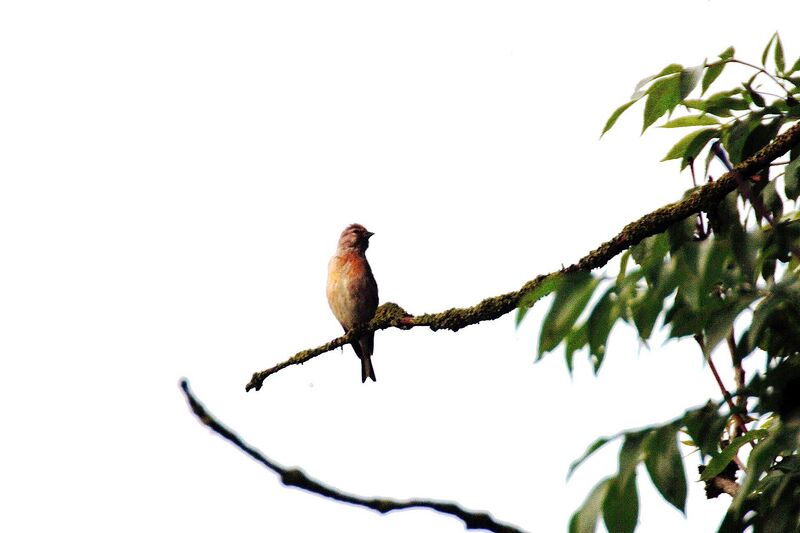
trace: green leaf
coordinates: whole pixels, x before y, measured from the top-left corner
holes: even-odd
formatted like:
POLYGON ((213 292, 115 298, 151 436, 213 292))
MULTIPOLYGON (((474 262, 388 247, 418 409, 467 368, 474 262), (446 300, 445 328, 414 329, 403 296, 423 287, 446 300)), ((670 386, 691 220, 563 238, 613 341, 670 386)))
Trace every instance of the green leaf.
POLYGON ((629 323, 633 322, 632 321, 631 305, 636 302, 641 290, 638 282, 644 277, 644 271, 640 268, 632 268, 622 280, 617 281, 618 297, 618 301, 620 309, 620 315, 622 319, 629 323))
POLYGON ((644 275, 649 286, 656 283, 664 263, 664 259, 669 249, 668 235, 665 233, 659 233, 643 240, 630 248, 631 256, 637 264, 641 266, 644 275))
MULTIPOLYGON (((685 298, 691 309, 697 312, 708 312, 711 306, 719 303, 720 299, 715 289, 723 280, 723 268, 730 259, 732 254, 729 243, 722 239, 708 239, 682 247, 675 255, 678 265, 679 272, 677 276, 685 298)), ((697 325, 702 328, 702 323, 697 325)))
POLYGON ((733 58, 735 53, 735 50, 733 46, 730 46, 718 56, 721 60, 727 60, 733 58))
POLYGON ((742 225, 740 221, 740 215, 738 209, 738 190, 727 194, 723 200, 713 209, 709 210, 709 222, 714 233, 722 237, 728 236, 731 231, 742 229, 742 225))
POLYGON ((641 266, 649 285, 654 284, 657 280, 666 255, 669 249, 668 237, 666 233, 659 233, 643 240, 630 248, 631 256, 637 264, 641 266))
POLYGON ((625 433, 624 440, 619 453, 619 462, 618 477, 623 484, 627 484, 630 479, 635 475, 636 468, 644 457, 643 448, 648 431, 644 430, 625 433))
POLYGON ((704 325, 705 333, 705 342, 704 346, 706 355, 710 355, 716 346, 729 335, 732 330, 735 319, 758 297, 757 293, 743 295, 736 298, 730 298, 726 300, 723 307, 710 314, 707 321, 704 325))
POLYGON ((622 105, 615 110, 608 119, 602 131, 601 138, 607 131, 611 129, 618 119, 623 112, 636 102, 638 101, 638 98, 630 101, 622 105))
POLYGON ((778 132, 784 121, 783 117, 778 117, 766 124, 758 124, 749 131, 743 144, 739 156, 739 161, 743 161, 752 156, 767 145, 777 136, 778 132))
MULTIPOLYGON (((743 282, 747 282, 751 287, 756 285, 758 273, 757 257, 761 247, 761 239, 764 235, 760 231, 752 233, 747 233, 737 219, 737 225, 731 225, 728 231, 731 243, 731 249, 735 262, 743 277, 743 282)), ((728 195, 733 195, 737 192, 734 191, 728 195)))
POLYGON ((567 479, 569 479, 576 469, 586 460, 598 450, 608 443, 612 438, 607 437, 603 437, 598 439, 591 445, 587 449, 581 457, 571 463, 568 470, 567 479))
POLYGON ((739 96, 744 92, 744 88, 738 88, 715 93, 704 100, 684 100, 683 105, 693 109, 697 109, 706 113, 722 117, 728 117, 732 116, 731 110, 744 111, 749 109, 749 102, 739 96))
POLYGON ((707 131, 694 138, 689 144, 685 150, 681 164, 681 171, 695 160, 708 143, 711 140, 719 137, 719 131, 717 130, 712 133, 707 131))
POLYGON ((557 292, 550 309, 544 319, 539 341, 539 356, 554 349, 570 331, 572 327, 590 299, 599 281, 588 272, 578 272, 564 277, 563 281, 557 292))
POLYGON ((785 193, 788 199, 796 200, 800 194, 800 157, 791 160, 786 166, 784 179, 785 193))
POLYGON ((700 283, 698 287, 699 291, 700 302, 707 303, 707 301, 702 298, 711 294, 718 285, 724 281, 725 267, 730 264, 731 254, 730 243, 723 239, 711 239, 697 244, 698 274, 700 283))
POLYGON ((594 533, 596 529, 596 524, 612 479, 606 478, 597 484, 592 490, 583 504, 572 516, 569 525, 569 533, 594 533))
POLYGON ((702 80, 701 89, 701 95, 705 93, 710 86, 720 75, 724 69, 728 61, 721 60, 708 66, 702 80))
POLYGON ((632 307, 633 315, 633 320, 640 338, 645 342, 649 339, 656 321, 663 308, 663 298, 655 288, 652 288, 646 292, 645 297, 637 301, 632 307))
MULTIPOLYGON (((732 163, 735 165, 741 162, 746 158, 745 153, 745 146, 751 134, 755 130, 761 126, 761 112, 748 115, 740 120, 737 120, 725 130, 722 135, 722 141, 732 163)), ((763 131, 759 136, 763 135, 763 131)))
POLYGON ((636 487, 636 469, 643 458, 643 445, 647 434, 647 430, 626 433, 619 454, 619 464, 618 473, 609 486, 603 507, 604 522, 609 533, 631 533, 635 528, 638 517, 638 497, 636 487))
POLYGON ((626 250, 622 255, 620 262, 620 266, 616 281, 617 284, 620 284, 624 278, 626 273, 627 267, 628 262, 630 257, 630 251, 626 250))
POLYGON ((679 73, 683 69, 682 65, 678 64, 670 64, 659 72, 659 73, 645 78, 639 81, 635 87, 634 94, 638 93, 643 87, 649 83, 654 80, 668 75, 673 74, 679 73))
POLYGON ((783 72, 785 68, 785 63, 783 47, 779 36, 776 31, 775 37, 775 41, 774 58, 775 64, 779 73, 783 72))
POLYGON ((697 445, 703 455, 709 455, 715 453, 719 444, 721 435, 726 423, 726 418, 720 415, 716 405, 709 401, 704 407, 688 411, 683 417, 683 421, 691 438, 697 445))
POLYGON ((672 75, 668 77, 660 79, 652 84, 648 90, 648 96, 645 104, 644 117, 642 132, 643 132, 658 119, 667 112, 671 113, 680 102, 681 98, 681 75, 672 75))
POLYGON ((611 479, 606 496, 603 503, 603 514, 604 522, 609 533, 634 533, 638 518, 638 496, 636 486, 636 478, 635 474, 624 480, 619 476, 611 479))
POLYGON ((705 115, 691 115, 671 120, 659 127, 664 128, 689 127, 694 126, 715 125, 719 124, 719 120, 711 116, 705 115))
MULTIPOLYGON (((777 191, 776 181, 772 179, 764 188, 761 192, 762 201, 766 210, 777 220, 782 216, 783 210, 783 203, 777 191)), ((756 220, 760 220, 759 216, 756 220)))
POLYGON ((752 430, 745 434, 732 440, 729 445, 711 459, 700 477, 700 481, 706 481, 720 474, 736 455, 739 449, 745 444, 754 440, 765 438, 769 433, 765 430, 760 430, 752 430))
MULTIPOLYGON (((783 288, 791 283, 791 277, 787 281, 785 277, 781 282, 770 286, 766 296, 755 308, 747 338, 748 346, 761 346, 765 336, 769 333, 770 325, 777 322, 786 315, 791 314, 793 310, 796 316, 797 311, 791 309, 787 309, 788 302, 784 294, 783 288)), ((765 266, 768 262, 773 270, 775 261, 765 261, 765 266)))
POLYGON ((705 67, 705 63, 700 65, 683 69, 680 74, 680 100, 682 100, 688 96, 694 89, 700 81, 705 67))
POLYGON ((750 98, 755 106, 763 108, 766 107, 766 102, 762 95, 756 91, 750 86, 746 86, 747 94, 750 98))
POLYGON ((685 512, 685 506, 687 487, 683 464, 677 440, 677 427, 673 425, 667 425, 653 431, 647 440, 645 464, 651 479, 658 490, 667 501, 682 512, 685 512))
POLYGON ((581 326, 573 328, 566 339, 565 354, 565 359, 569 373, 572 374, 573 366, 574 353, 588 344, 588 328, 585 322, 581 326))
POLYGON ((686 290, 679 288, 677 292, 672 306, 665 315, 664 324, 670 326, 669 338, 680 338, 701 333, 698 315, 689 304, 686 295, 686 290))
POLYGON ((517 328, 529 309, 540 299, 548 295, 559 287, 563 278, 558 274, 548 275, 545 279, 544 279, 532 290, 527 293, 521 298, 517 311, 515 322, 517 328))
POLYGON ((747 474, 742 481, 740 489, 731 505, 731 510, 737 513, 746 498, 751 495, 761 476, 775 461, 776 456, 784 449, 795 449, 797 446, 798 428, 780 425, 770 433, 768 437, 760 442, 758 446, 752 450, 748 458, 747 467, 747 474))
POLYGON ((800 70, 800 56, 795 62, 788 72, 784 73, 787 75, 791 74, 799 70, 800 70))
POLYGON ((619 307, 616 302, 616 287, 611 287, 606 292, 594 308, 587 321, 589 346, 591 355, 595 356, 594 361, 594 369, 596 373, 602 363, 606 350, 606 346, 609 335, 612 328, 619 316, 620 312, 619 307))
POLYGON ((761 267, 761 271, 762 277, 765 281, 770 282, 773 277, 775 273, 776 267, 776 260, 773 256, 773 258, 767 258, 763 259, 761 267))
POLYGON ((709 169, 711 161, 715 159, 715 155, 713 151, 714 150, 709 150, 706 152, 706 156, 704 162, 704 170, 702 175, 705 176, 709 176, 709 169))
POLYGON ((769 52, 771 46, 773 42, 777 36, 777 31, 776 33, 772 35, 772 36, 768 42, 762 54, 761 60, 762 66, 766 65, 767 56, 769 52))
POLYGON ((720 132, 715 128, 706 128, 691 132, 676 143, 662 160, 662 162, 674 159, 683 159, 681 168, 685 167, 689 161, 695 159, 700 152, 710 140, 718 136, 720 132))
POLYGON ((697 215, 692 215, 671 225, 667 230, 670 253, 674 253, 683 246, 683 245, 692 241, 695 234, 697 219, 697 215))

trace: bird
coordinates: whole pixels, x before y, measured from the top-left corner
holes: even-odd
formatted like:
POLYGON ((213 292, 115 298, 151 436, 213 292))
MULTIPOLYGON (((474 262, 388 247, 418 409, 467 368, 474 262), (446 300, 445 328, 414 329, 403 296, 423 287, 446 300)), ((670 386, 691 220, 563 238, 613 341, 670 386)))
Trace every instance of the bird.
MULTIPOLYGON (((335 255, 331 258, 328 266, 327 297, 329 305, 334 315, 346 333, 358 326, 364 325, 372 319, 378 306, 378 288, 365 254, 369 244, 369 240, 374 234, 361 225, 354 223, 346 227, 340 235, 335 255)), ((362 384, 369 378, 376 381, 371 359, 373 353, 374 331, 369 331, 350 343, 361 362, 362 384)))

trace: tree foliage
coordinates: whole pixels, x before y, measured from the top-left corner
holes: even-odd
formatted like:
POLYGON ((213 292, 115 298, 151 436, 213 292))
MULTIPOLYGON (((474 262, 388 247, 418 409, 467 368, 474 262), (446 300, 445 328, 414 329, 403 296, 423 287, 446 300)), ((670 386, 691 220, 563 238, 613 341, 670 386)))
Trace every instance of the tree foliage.
MULTIPOLYGON (((666 328, 668 337, 692 341, 720 386, 720 396, 701 406, 683 407, 674 419, 597 440, 569 467, 570 474, 612 439, 621 441, 617 471, 598 482, 569 521, 570 533, 592 533, 601 517, 610 533, 631 533, 637 528, 639 509, 637 475, 645 473, 666 502, 684 513, 687 498, 686 457, 699 457, 698 474, 709 499, 728 494, 732 501, 718 531, 800 531, 800 246, 800 141, 800 58, 789 64, 777 32, 769 41, 758 65, 738 59, 732 46, 712 61, 688 68, 674 63, 637 83, 632 98, 614 111, 602 131, 603 135, 630 109, 643 99, 643 131, 660 122, 660 128, 690 128, 665 155, 664 161, 679 160, 679 171, 690 171, 693 185, 684 200, 663 207, 625 226, 622 232, 569 267, 534 278, 517 291, 485 299, 475 306, 413 316, 394 303, 384 303, 371 321, 319 347, 305 350, 266 370, 255 373, 245 388, 259 390, 268 376, 349 343, 367 330, 421 327, 456 330, 517 311, 517 326, 536 302, 552 294, 552 303, 542 323, 538 354, 539 359, 563 345, 570 372, 577 354, 586 352, 596 373, 603 365, 612 328, 620 321, 635 329, 645 345, 657 330, 666 328), (712 355, 727 350, 736 385, 733 391, 726 390, 712 355), (734 66, 742 77, 733 87, 711 93, 711 88, 731 76, 734 66), (592 273, 620 253, 619 271, 613 275, 592 273), (708 171, 716 158, 729 170, 714 183, 708 171), (759 369, 746 379, 743 361, 759 369), (699 453, 686 455, 682 445, 699 453)), ((332 499, 384 511, 420 506, 461 517, 467 527, 499 531, 520 531, 485 514, 436 501, 414 500, 410 502, 356 497, 278 467, 212 418, 182 385, 193 410, 200 420, 281 476, 284 482, 332 499)))
MULTIPOLYGON (((691 409, 671 421, 620 434, 619 470, 596 485, 570 522, 570 533, 593 532, 601 515, 610 533, 633 532, 638 519, 637 472, 640 464, 665 500, 683 512, 688 488, 679 441, 699 451, 701 476, 709 499, 725 492, 733 497, 720 531, 800 531, 800 458, 798 454, 800 415, 800 218, 796 205, 800 190, 800 145, 794 146, 787 157, 755 175, 737 176, 740 186, 714 208, 675 224, 663 233, 649 237, 623 254, 618 273, 612 277, 579 273, 561 276, 531 297, 533 301, 552 291, 553 301, 541 327, 539 357, 563 345, 569 370, 578 351, 586 351, 596 372, 602 366, 611 329, 620 321, 634 327, 643 343, 660 327, 667 328, 669 338, 691 338, 715 375, 712 353, 718 347, 728 352, 737 384, 736 390, 727 392, 719 379, 721 398, 691 409), (745 383, 742 360, 756 357, 760 370, 745 383)), ((674 63, 637 83, 632 98, 613 112, 602 131, 604 135, 628 109, 643 99, 643 132, 660 121, 663 128, 692 128, 666 154, 663 160, 680 160, 680 171, 689 170, 695 186, 710 178, 709 165, 717 157, 730 168, 755 154, 800 118, 800 59, 788 62, 779 36, 775 33, 766 46, 759 65, 740 60, 731 46, 714 59, 689 68, 674 63), (734 87, 711 92, 725 70, 743 75, 734 87)), ((610 440, 598 439, 572 467, 571 472, 610 440)), ((518 321, 527 307, 521 306, 518 321)))

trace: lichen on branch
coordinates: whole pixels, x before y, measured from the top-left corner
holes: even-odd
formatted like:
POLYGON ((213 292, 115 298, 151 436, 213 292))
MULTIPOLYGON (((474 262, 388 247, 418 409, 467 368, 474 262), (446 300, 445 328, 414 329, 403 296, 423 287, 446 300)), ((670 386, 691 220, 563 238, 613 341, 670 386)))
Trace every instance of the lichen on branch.
POLYGON ((350 332, 321 346, 299 352, 290 358, 268 369, 254 373, 245 390, 259 390, 267 377, 289 366, 304 363, 317 356, 349 343, 365 331, 375 331, 391 328, 406 329, 425 326, 435 331, 443 329, 454 331, 488 320, 494 320, 512 311, 518 307, 523 296, 534 289, 549 275, 587 271, 602 267, 615 256, 646 238, 666 231, 670 226, 702 211, 707 211, 718 204, 727 194, 737 188, 737 182, 742 179, 749 179, 800 142, 800 123, 797 123, 778 136, 768 145, 751 157, 737 165, 717 180, 697 188, 683 200, 666 205, 625 226, 617 235, 583 257, 577 262, 559 271, 539 276, 523 285, 519 290, 487 298, 473 307, 453 308, 437 313, 411 316, 398 305, 390 302, 379 306, 375 316, 367 326, 350 332))

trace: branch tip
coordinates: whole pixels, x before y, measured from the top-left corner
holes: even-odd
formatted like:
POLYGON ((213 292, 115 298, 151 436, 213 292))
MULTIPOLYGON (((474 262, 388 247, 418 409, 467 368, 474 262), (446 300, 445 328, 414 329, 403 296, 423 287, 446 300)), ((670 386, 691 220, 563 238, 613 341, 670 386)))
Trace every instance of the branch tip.
POLYGON ((453 516, 462 520, 468 529, 484 529, 498 533, 524 533, 522 529, 496 521, 487 513, 469 511, 452 502, 416 499, 412 500, 372 499, 356 496, 326 485, 309 477, 299 468, 284 468, 245 442, 235 433, 213 417, 193 394, 186 378, 181 378, 180 386, 191 409, 200 422, 258 462, 278 475, 285 486, 295 487, 332 500, 374 510, 383 514, 397 510, 416 508, 428 508, 440 513, 453 516))

